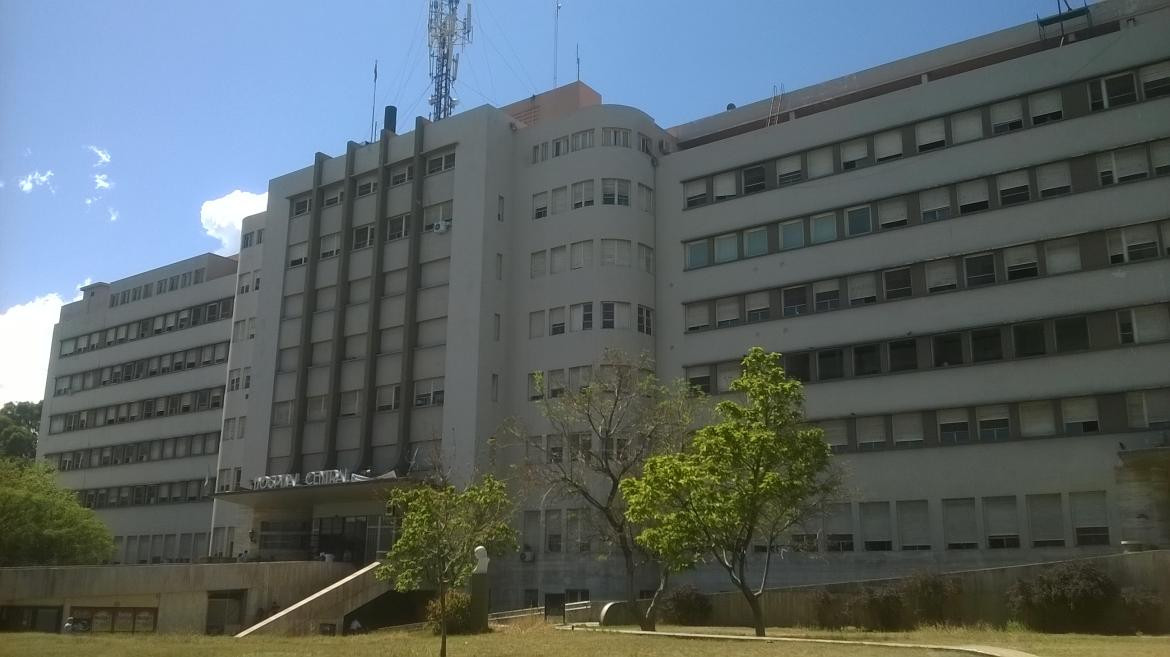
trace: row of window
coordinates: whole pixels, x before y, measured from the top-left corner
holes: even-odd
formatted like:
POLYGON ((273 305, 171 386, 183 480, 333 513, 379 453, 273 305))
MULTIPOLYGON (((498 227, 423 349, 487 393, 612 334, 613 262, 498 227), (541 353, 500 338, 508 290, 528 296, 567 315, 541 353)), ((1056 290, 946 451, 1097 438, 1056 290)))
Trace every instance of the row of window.
MULTIPOLYGON (((931 519, 931 502, 927 500, 906 500, 834 504, 822 519, 819 532, 793 531, 787 538, 785 547, 798 551, 853 552, 912 551, 930 550, 941 547, 947 550, 1006 549, 1025 547, 1046 548, 1066 546, 1064 501, 1066 498, 1072 525, 1071 539, 1077 547, 1110 545, 1108 513, 1105 491, 1035 494, 1024 495, 1022 509, 1017 495, 941 499, 934 506, 941 519, 942 546, 935 543, 931 519), (1022 530, 1026 526, 1029 544, 1023 544, 1022 530)), ((767 552, 767 545, 756 544, 755 552, 767 552)))
POLYGON ((1159 224, 1151 223, 1110 230, 1102 242, 1095 241, 1093 233, 905 265, 881 271, 873 271, 685 304, 685 331, 691 332, 830 311, 906 298, 918 297, 1082 270, 1082 253, 1092 260, 1120 264, 1170 255, 1170 224, 1170 219, 1159 224), (1093 252, 1094 246, 1106 252, 1093 252))
POLYGON ((111 293, 109 305, 111 308, 149 298, 155 295, 159 295, 203 283, 205 278, 205 268, 198 268, 192 271, 160 279, 155 284, 148 283, 125 290, 111 293))
MULTIPOLYGON (((1093 156, 1070 161, 1060 161, 907 194, 766 224, 685 243, 685 269, 694 269, 904 227, 911 224, 929 223, 1022 203, 1047 199, 1090 189, 1073 189, 1073 166, 1090 167, 1093 156)), ((1101 187, 1170 173, 1170 140, 1162 140, 1096 154, 1096 177, 1101 187)))
MULTIPOLYGON (((821 382, 844 378, 982 363, 1110 347, 1116 344, 1150 343, 1170 339, 1170 313, 1166 304, 1160 304, 1093 315, 1029 321, 1019 323, 842 347, 828 348, 805 352, 793 351, 784 355, 784 367, 788 375, 805 382, 821 382)), ((730 391, 730 384, 740 374, 740 363, 736 361, 688 367, 686 373, 688 381, 703 392, 725 393, 730 391)))
POLYGON ((684 183, 684 207, 689 208, 800 183, 806 181, 895 160, 918 153, 922 153, 1061 120, 1071 94, 1083 94, 1089 98, 1091 112, 1122 106, 1170 94, 1170 62, 1163 62, 1135 70, 1091 80, 1068 87, 1047 90, 950 115, 855 138, 839 144, 826 146, 783 156, 778 159, 716 174, 684 183))
MULTIPOLYGON (((329 367, 332 363, 335 349, 340 349, 342 361, 358 360, 367 357, 367 333, 346 336, 335 344, 332 340, 323 340, 310 343, 306 367, 329 367)), ((446 342, 446 317, 417 322, 418 329, 414 347, 421 348, 443 346, 446 342)), ((402 326, 395 326, 379 330, 378 341, 374 346, 376 355, 399 353, 403 351, 404 331, 402 326)), ((301 351, 299 345, 278 350, 277 373, 295 372, 300 365, 301 351)))
MULTIPOLYGON (((546 161, 551 157, 559 157, 569 153, 595 147, 596 129, 590 128, 559 137, 552 140, 534 144, 532 148, 531 162, 535 164, 542 161, 546 161)), ((601 145, 631 148, 631 129, 613 127, 602 127, 601 132, 602 138, 601 145)), ((652 139, 639 132, 637 136, 637 146, 642 153, 652 154, 652 139)))
MULTIPOLYGON (((453 223, 453 201, 447 201, 424 208, 424 232, 445 232, 453 223)), ((376 226, 372 224, 365 224, 352 229, 348 247, 350 251, 355 251, 373 246, 376 239, 376 226)), ((410 213, 405 213, 385 219, 385 243, 404 238, 408 235, 410 220, 410 213)), ((320 236, 318 243, 318 260, 324 260, 339 256, 343 247, 341 233, 335 232, 320 236)), ((287 268, 307 265, 309 253, 309 243, 305 241, 288 245, 287 268)))
POLYGON ((251 381, 251 367, 244 367, 230 369, 228 375, 228 391, 234 391, 250 389, 251 381))
POLYGON ((536 401, 547 398, 555 398, 563 396, 566 391, 579 391, 587 387, 592 379, 592 365, 587 365, 574 367, 532 372, 527 374, 527 392, 529 401, 536 401))
MULTIPOLYGON (((432 175, 452 170, 455 165, 455 151, 433 154, 426 158, 426 175, 432 175)), ((391 188, 414 180, 414 163, 404 162, 390 166, 390 176, 391 188)), ((290 218, 308 214, 312 209, 312 197, 310 193, 290 200, 290 218)), ((331 207, 339 205, 343 202, 345 193, 340 182, 323 191, 322 207, 331 207)), ((360 198, 377 192, 378 184, 376 175, 363 178, 357 181, 357 197, 360 198)))
POLYGON ((102 386, 113 385, 226 362, 228 357, 229 342, 222 342, 153 357, 139 359, 121 364, 94 369, 72 375, 56 377, 54 387, 54 397, 72 394, 102 386))
POLYGON ((264 232, 263 227, 256 230, 243 233, 241 236, 241 250, 254 246, 258 246, 262 244, 264 232))
POLYGON ((100 427, 110 424, 118 424, 220 408, 223 402, 224 386, 118 404, 97 408, 54 415, 50 417, 49 433, 54 434, 71 431, 100 427))
MULTIPOLYGON (((557 307, 547 310, 547 325, 545 320, 546 310, 532 311, 529 315, 529 338, 539 338, 547 335, 551 336, 560 335, 570 332, 586 331, 594 329, 594 303, 590 301, 570 305, 557 307)), ((650 308, 636 303, 636 322, 631 321, 631 304, 627 302, 603 301, 599 303, 601 314, 599 328, 625 330, 632 328, 646 335, 653 335, 654 327, 654 311, 650 308)))
POLYGON ((242 467, 236 467, 232 468, 221 468, 218 472, 215 492, 217 493, 234 491, 242 489, 242 467))
MULTIPOLYGON (((533 207, 532 218, 536 220, 564 213, 570 209, 578 209, 595 206, 595 182, 592 178, 567 185, 534 194, 532 203, 533 207)), ((601 178, 601 205, 631 206, 631 181, 627 179, 613 178, 601 178)), ((654 192, 652 188, 641 183, 637 183, 637 206, 639 210, 650 213, 654 213, 654 192)))
POLYGON ((184 309, 131 322, 88 334, 64 339, 59 342, 59 357, 65 357, 157 335, 230 318, 233 311, 233 298, 226 298, 218 301, 192 306, 184 309))
MULTIPOLYGON (((314 312, 328 311, 338 306, 339 285, 347 285, 347 299, 349 306, 368 302, 372 294, 371 277, 365 277, 334 285, 317 288, 308 294, 314 295, 314 312)), ((420 265, 419 288, 424 289, 447 284, 449 275, 449 260, 441 259, 424 263, 420 265)), ((398 269, 383 273, 383 298, 404 294, 406 290, 406 269, 398 269)), ((288 319, 303 316, 305 304, 305 293, 295 293, 284 297, 282 309, 282 319, 288 319)), ((247 331, 249 338, 254 337, 254 323, 253 318, 248 320, 247 331)))
POLYGON ((219 450, 220 433, 214 432, 199 434, 173 437, 76 450, 68 452, 57 452, 45 454, 44 459, 60 471, 69 471, 119 465, 217 454, 219 450))
POLYGON ((212 498, 215 488, 215 478, 209 478, 202 480, 190 480, 155 484, 76 490, 78 501, 87 508, 98 509, 178 503, 208 501, 212 498))
POLYGON ((232 342, 237 342, 254 339, 256 334, 256 317, 249 318, 235 321, 233 325, 232 342))
MULTIPOLYGON (((589 432, 579 432, 563 436, 559 434, 552 434, 545 436, 535 435, 527 437, 525 459, 528 464, 559 464, 573 462, 588 462, 593 455, 604 460, 624 460, 632 455, 626 453, 629 442, 627 438, 611 436, 602 441, 589 432)), ((586 371, 574 377, 572 372, 583 368, 570 368, 571 386, 580 382, 578 390, 588 385, 590 375, 589 366, 585 366, 586 371)), ((555 388, 547 387, 549 397, 560 396, 564 391, 554 394, 555 388)))
POLYGON ((258 269, 251 272, 243 272, 237 275, 237 290, 238 294, 245 294, 251 291, 260 291, 261 275, 260 277, 261 270, 258 269))
POLYGON ((225 419, 222 434, 222 439, 226 441, 233 440, 244 440, 246 433, 246 416, 241 416, 225 419))
MULTIPOLYGON (((114 552, 111 563, 141 564, 156 563, 188 563, 208 555, 208 534, 204 532, 196 533, 168 534, 164 535, 114 536, 114 552)), ((76 617, 78 608, 72 606, 71 611, 76 617)))
MULTIPOLYGON (((413 403, 415 408, 419 408, 443 405, 445 398, 445 386, 443 377, 415 380, 413 387, 413 403)), ((389 384, 376 387, 375 395, 375 410, 379 412, 398 410, 400 406, 400 384, 389 384)), ((339 416, 344 417, 356 416, 361 413, 363 391, 354 391, 340 391, 339 396, 339 416)), ((327 396, 317 396, 306 399, 306 422, 321 421, 328 419, 327 396)), ((272 427, 292 426, 294 402, 290 401, 274 402, 272 427)))
MULTIPOLYGON (((530 252, 530 278, 535 278, 562 273, 566 271, 593 267, 594 258, 594 239, 575 242, 568 245, 555 246, 550 249, 530 252)), ((633 244, 630 240, 602 238, 600 242, 600 265, 628 267, 632 266, 632 258, 636 255, 638 268, 653 275, 654 269, 654 248, 638 242, 636 254, 633 251, 633 244)))

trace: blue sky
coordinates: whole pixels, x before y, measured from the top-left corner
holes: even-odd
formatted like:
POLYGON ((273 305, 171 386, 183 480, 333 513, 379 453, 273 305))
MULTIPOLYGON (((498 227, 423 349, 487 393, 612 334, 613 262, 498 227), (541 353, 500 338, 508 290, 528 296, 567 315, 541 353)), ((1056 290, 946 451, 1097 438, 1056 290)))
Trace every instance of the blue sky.
MULTIPOLYGON (((304 2, 287 0, 225 2, 0 0, 0 350, 17 345, 25 366, 21 384, 0 382, 0 401, 39 393, 48 349, 46 337, 60 307, 84 280, 112 280, 199 253, 225 249, 219 235, 230 244, 249 197, 243 193, 204 207, 236 191, 262 195, 270 178, 311 164, 314 151, 342 154, 346 140, 368 137, 373 60, 379 59, 378 117, 384 104, 398 104, 400 125, 427 111, 426 0, 304 2)), ((559 83, 576 78, 575 47, 581 47, 581 77, 609 102, 638 106, 667 127, 769 96, 774 84, 794 89, 1053 13, 1054 0, 984 0, 977 2, 926 0, 773 1, 561 0, 559 83)), ((479 0, 473 4, 474 41, 463 53, 457 91, 464 109, 486 103, 505 104, 553 86, 553 0, 479 0)), ((0 351, 0 364, 16 356, 0 351)))

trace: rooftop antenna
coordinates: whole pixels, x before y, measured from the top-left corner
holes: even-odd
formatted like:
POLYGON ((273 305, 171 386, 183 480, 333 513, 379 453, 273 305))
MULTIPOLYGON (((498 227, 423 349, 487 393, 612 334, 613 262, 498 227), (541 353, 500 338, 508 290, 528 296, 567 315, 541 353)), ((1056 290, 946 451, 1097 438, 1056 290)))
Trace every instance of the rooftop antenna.
POLYGON ((576 46, 576 61, 577 77, 577 81, 580 82, 580 63, 579 46, 579 42, 576 46))
POLYGON ((555 4, 554 21, 553 63, 553 88, 557 88, 558 72, 558 49, 559 27, 559 14, 562 7, 560 0, 556 0, 555 4))
POLYGON ((459 56, 455 51, 456 46, 461 47, 472 42, 471 3, 467 6, 465 16, 462 20, 458 18, 459 0, 429 0, 429 20, 428 25, 430 56, 430 72, 433 88, 430 100, 432 121, 439 121, 452 115, 454 107, 458 102, 453 93, 453 88, 457 77, 459 56))
POLYGON ((371 111, 370 134, 369 142, 373 142, 374 138, 376 125, 375 120, 375 110, 377 94, 377 60, 375 60, 373 70, 373 93, 371 105, 371 111))

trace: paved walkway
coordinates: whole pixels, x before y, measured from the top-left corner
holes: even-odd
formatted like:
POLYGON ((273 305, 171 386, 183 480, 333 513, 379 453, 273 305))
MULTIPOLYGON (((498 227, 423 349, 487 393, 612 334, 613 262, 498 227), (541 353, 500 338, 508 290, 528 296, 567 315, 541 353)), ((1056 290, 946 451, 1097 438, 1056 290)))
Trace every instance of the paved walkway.
POLYGON ((677 632, 650 632, 638 630, 603 629, 594 624, 577 624, 568 626, 562 626, 557 629, 569 630, 580 629, 588 631, 605 632, 689 639, 810 643, 917 649, 951 652, 989 657, 1038 657, 1033 654, 1007 648, 971 645, 958 646, 894 642, 807 638, 784 636, 770 636, 762 637, 726 634, 700 634, 677 632))

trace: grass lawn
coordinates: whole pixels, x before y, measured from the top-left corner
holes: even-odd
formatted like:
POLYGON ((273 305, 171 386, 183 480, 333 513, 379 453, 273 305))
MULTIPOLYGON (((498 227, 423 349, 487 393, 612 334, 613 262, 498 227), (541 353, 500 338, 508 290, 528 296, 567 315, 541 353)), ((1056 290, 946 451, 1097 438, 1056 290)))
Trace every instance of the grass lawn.
MULTIPOLYGON (((925 628, 909 632, 822 631, 805 628, 780 628, 768 627, 768 636, 784 636, 875 641, 888 641, 942 645, 980 645, 1010 648, 1046 657, 1170 657, 1170 636, 1112 636, 1073 634, 1045 634, 1013 629, 939 628, 925 628)), ((659 630, 718 634, 723 633, 754 635, 752 628, 724 627, 697 627, 659 626, 659 630)))

